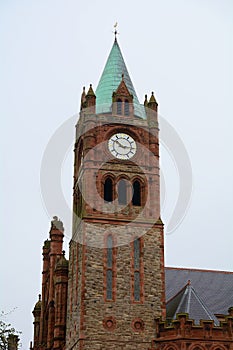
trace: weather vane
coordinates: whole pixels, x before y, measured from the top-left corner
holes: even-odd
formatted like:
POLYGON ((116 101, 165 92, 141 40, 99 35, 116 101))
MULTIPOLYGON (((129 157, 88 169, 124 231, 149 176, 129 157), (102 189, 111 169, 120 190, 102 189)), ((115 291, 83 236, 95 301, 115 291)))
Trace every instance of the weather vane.
POLYGON ((115 40, 118 33, 119 34, 117 30, 117 25, 118 25, 117 21, 114 25, 114 28, 115 40))

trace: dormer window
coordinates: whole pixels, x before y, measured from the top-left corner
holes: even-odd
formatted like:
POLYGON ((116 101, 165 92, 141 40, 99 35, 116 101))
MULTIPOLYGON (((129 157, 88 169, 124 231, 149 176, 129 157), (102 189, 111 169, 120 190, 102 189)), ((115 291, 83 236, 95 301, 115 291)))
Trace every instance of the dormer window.
POLYGON ((122 80, 119 85, 117 89, 113 92, 112 96, 112 100, 113 104, 112 107, 112 111, 113 115, 128 116, 132 116, 134 115, 133 96, 130 92, 124 80, 124 76, 122 73, 122 80))

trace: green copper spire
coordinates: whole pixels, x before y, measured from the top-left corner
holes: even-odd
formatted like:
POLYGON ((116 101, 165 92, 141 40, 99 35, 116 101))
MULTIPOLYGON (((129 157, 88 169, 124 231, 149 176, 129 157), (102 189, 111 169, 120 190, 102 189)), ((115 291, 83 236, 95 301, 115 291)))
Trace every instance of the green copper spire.
POLYGON ((134 105, 140 105, 134 88, 122 55, 120 48, 116 39, 116 37, 104 69, 98 85, 96 91, 96 107, 97 113, 106 113, 111 111, 112 99, 112 92, 116 91, 122 79, 122 74, 124 74, 124 80, 127 87, 129 91, 133 96, 134 105))

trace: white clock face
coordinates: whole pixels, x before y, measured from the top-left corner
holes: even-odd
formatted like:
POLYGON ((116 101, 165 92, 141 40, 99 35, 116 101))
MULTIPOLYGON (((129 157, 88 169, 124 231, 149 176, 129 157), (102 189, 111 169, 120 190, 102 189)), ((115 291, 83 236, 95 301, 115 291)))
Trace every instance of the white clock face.
POLYGON ((126 160, 131 158, 135 155, 136 151, 136 143, 132 137, 127 134, 123 133, 118 133, 111 136, 111 137, 108 142, 108 146, 109 150, 113 156, 119 159, 126 160))

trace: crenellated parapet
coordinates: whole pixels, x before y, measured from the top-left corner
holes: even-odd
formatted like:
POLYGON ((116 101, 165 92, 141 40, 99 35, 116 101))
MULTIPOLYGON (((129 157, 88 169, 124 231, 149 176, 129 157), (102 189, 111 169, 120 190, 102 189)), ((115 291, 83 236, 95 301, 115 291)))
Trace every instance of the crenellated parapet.
POLYGON ((225 321, 221 322, 219 326, 215 325, 213 320, 200 320, 200 324, 195 324, 194 320, 190 319, 188 314, 184 313, 176 314, 176 319, 168 323, 159 319, 155 320, 156 330, 156 338, 152 341, 152 345, 150 349, 177 350, 181 349, 184 350, 216 350, 233 349, 233 316, 230 314, 225 317, 225 321))

